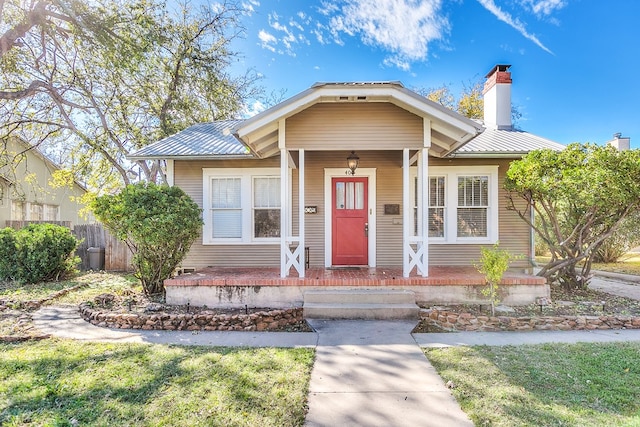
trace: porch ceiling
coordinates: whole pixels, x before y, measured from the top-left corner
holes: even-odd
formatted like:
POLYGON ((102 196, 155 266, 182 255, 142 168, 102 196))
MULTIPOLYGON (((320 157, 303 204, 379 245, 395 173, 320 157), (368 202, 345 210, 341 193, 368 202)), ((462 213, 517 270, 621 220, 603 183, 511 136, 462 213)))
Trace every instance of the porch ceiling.
MULTIPOLYGON (((273 156, 279 152, 279 134, 282 121, 316 104, 323 103, 390 103, 429 121, 431 128, 429 154, 436 157, 442 157, 461 147, 484 130, 481 125, 405 88, 398 82, 382 82, 378 83, 317 83, 309 89, 253 117, 238 124, 233 130, 234 135, 245 143, 256 157, 263 158, 273 156)), ((320 145, 317 150, 323 150, 320 145)))

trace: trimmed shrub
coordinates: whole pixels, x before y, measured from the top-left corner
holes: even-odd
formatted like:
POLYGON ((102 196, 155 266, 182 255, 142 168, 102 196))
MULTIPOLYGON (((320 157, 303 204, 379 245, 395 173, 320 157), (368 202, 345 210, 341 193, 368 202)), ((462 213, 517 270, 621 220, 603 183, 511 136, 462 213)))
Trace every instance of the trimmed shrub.
POLYGON ((126 186, 119 194, 102 196, 95 199, 91 206, 95 215, 116 237, 125 242, 133 254, 133 263, 146 295, 164 294, 163 281, 169 277, 187 254, 192 244, 200 233, 202 224, 202 211, 194 201, 180 188, 150 183, 139 183, 126 186))
POLYGON ((78 242, 69 229, 58 225, 42 223, 29 225, 17 231, 6 229, 0 231, 0 255, 4 258, 0 263, 0 277, 4 280, 15 280, 21 283, 36 283, 42 281, 57 279, 66 274, 73 272, 78 260, 74 255, 78 242))
POLYGON ((18 259, 17 261, 16 232, 11 228, 0 229, 0 280, 14 280, 17 275, 18 259))

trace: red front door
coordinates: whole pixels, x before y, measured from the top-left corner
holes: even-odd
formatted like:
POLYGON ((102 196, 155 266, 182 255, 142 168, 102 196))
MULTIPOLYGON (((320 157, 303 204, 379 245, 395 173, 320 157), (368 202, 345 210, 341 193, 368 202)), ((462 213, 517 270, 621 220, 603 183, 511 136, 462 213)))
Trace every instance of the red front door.
POLYGON ((332 265, 368 265, 368 177, 346 177, 344 178, 332 178, 332 265))

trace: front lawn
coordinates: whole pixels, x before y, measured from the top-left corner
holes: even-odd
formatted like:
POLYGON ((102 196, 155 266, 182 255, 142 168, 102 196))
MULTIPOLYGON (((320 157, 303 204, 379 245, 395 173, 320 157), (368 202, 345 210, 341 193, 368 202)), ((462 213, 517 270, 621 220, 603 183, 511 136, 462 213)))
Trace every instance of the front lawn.
POLYGON ((445 382, 451 381, 454 394, 463 409, 477 426, 640 426, 640 343, 585 344, 549 344, 528 346, 486 347, 459 347, 426 350, 427 356, 445 382))
POLYGON ((614 263, 596 263, 592 264, 592 269, 597 270, 627 274, 636 275, 640 275, 640 254, 636 253, 629 253, 622 257, 618 262, 614 263))
MULTIPOLYGON (((636 253, 629 253, 621 257, 619 261, 614 263, 592 263, 592 271, 595 270, 605 271, 624 274, 639 275, 640 277, 640 254, 636 253)), ((550 256, 536 256, 536 261, 538 265, 542 267, 550 261, 550 256)))
POLYGON ((125 274, 98 272, 89 272, 80 274, 75 277, 60 281, 41 282, 34 284, 19 284, 15 282, 0 282, 0 299, 15 302, 44 299, 61 290, 74 288, 74 291, 55 299, 54 304, 78 304, 92 299, 102 293, 111 293, 119 295, 124 295, 135 292, 141 292, 142 288, 137 279, 131 275, 125 274))
POLYGON ((142 426, 299 426, 304 422, 307 393, 314 352, 309 349, 244 349, 164 346, 154 345, 87 343, 57 340, 48 340, 18 344, 0 344, 0 425, 110 426, 115 425, 142 426))

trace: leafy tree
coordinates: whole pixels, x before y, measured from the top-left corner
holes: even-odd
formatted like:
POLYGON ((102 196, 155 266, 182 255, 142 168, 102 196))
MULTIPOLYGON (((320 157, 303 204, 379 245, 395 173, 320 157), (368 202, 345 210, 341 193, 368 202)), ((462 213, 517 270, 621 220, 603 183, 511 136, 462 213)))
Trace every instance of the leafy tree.
POLYGON ((640 207, 640 150, 617 151, 614 147, 573 143, 562 151, 538 150, 529 153, 520 160, 512 162, 506 174, 505 188, 508 192, 508 208, 514 211, 528 224, 532 227, 538 237, 548 246, 552 260, 540 271, 539 275, 555 280, 568 289, 584 288, 588 285, 592 261, 605 241, 615 233, 624 221, 640 207), (532 221, 531 211, 535 213, 536 221, 532 221))
POLYGON ((94 199, 92 206, 95 215, 116 237, 125 242, 133 254, 133 263, 136 270, 136 275, 141 281, 144 290, 147 295, 161 294, 164 290, 163 281, 170 276, 186 255, 199 233, 202 225, 201 210, 193 200, 180 188, 150 183, 129 184, 117 195, 105 195, 94 199))
POLYGON ((125 158, 130 152, 185 128, 193 123, 234 117, 241 114, 248 98, 261 96, 261 89, 255 85, 258 77, 253 71, 235 78, 227 71, 238 55, 228 48, 232 40, 244 32, 238 21, 245 9, 231 1, 196 7, 187 3, 177 4, 168 0, 43 0, 28 2, 17 0, 3 0, 0 4, 0 92, 0 136, 15 135, 36 144, 46 140, 49 151, 54 151, 81 176, 91 177, 90 186, 110 190, 139 179, 155 181, 163 178, 161 163, 145 161, 130 162, 125 158))

